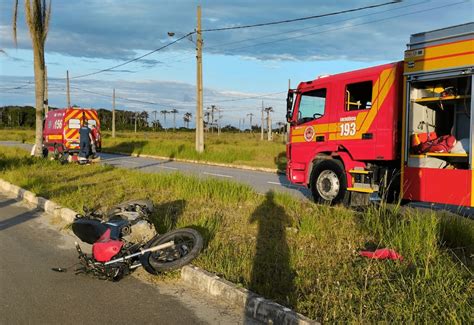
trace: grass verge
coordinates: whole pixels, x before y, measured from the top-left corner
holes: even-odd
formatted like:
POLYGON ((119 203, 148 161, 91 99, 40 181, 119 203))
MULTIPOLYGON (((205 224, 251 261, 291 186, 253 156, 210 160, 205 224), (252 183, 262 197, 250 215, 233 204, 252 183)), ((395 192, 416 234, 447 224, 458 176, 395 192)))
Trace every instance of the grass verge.
MULTIPOLYGON (((191 132, 168 131, 170 132, 118 132, 116 138, 112 138, 110 132, 103 132, 103 151, 112 153, 117 152, 129 154, 142 154, 201 161, 226 164, 241 165, 285 170, 286 164, 285 147, 282 135, 274 134, 274 141, 260 141, 260 134, 238 133, 223 133, 219 135, 212 133, 205 133, 205 152, 199 155, 195 150, 195 134, 191 132)), ((0 133, 0 140, 7 141, 7 140, 34 143, 34 130, 2 129, 0 133)))
POLYGON ((360 214, 340 207, 319 206, 284 195, 271 192, 259 196, 248 186, 221 180, 204 180, 180 174, 148 174, 105 166, 60 165, 58 162, 32 159, 19 149, 1 147, 0 152, 0 177, 70 208, 81 211, 83 204, 109 206, 124 200, 148 197, 158 206, 153 220, 160 232, 179 227, 190 226, 199 230, 205 238, 206 248, 195 264, 296 310, 312 318, 328 322, 354 322, 467 323, 471 320, 473 309, 473 271, 472 260, 474 237, 473 220, 409 210, 403 212, 397 207, 372 208, 360 214), (380 261, 361 258, 357 251, 368 246, 393 248, 405 257, 404 261, 380 261))

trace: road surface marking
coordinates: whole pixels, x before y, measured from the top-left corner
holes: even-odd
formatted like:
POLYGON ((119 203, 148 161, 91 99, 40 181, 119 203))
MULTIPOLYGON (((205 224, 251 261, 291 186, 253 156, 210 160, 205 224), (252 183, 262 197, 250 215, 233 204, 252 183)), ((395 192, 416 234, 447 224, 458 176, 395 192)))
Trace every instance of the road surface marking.
MULTIPOLYGON (((126 163, 138 165, 141 163, 129 160, 123 160, 121 161, 126 163)), ((120 163, 120 160, 119 161, 120 163)))
POLYGON ((203 174, 215 176, 219 177, 232 178, 234 177, 229 175, 217 174, 213 173, 203 172, 203 174))
MULTIPOLYGON (((157 165, 156 166, 156 167, 166 169, 174 170, 178 170, 178 168, 165 166, 157 165)), ((151 165, 150 167, 152 167, 151 165)))
POLYGON ((304 187, 296 185, 295 185, 287 183, 287 184, 275 182, 268 181, 267 183, 270 184, 278 185, 289 188, 296 189, 300 189, 304 187))

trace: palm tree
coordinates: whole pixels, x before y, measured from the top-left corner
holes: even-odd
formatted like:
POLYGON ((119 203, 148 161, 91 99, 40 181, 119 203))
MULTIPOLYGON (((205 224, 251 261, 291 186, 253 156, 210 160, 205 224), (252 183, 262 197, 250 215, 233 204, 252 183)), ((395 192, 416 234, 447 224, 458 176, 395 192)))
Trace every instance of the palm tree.
POLYGON ((173 114, 173 128, 175 131, 176 127, 176 115, 178 112, 178 110, 176 109, 172 109, 172 110, 168 112, 171 114, 173 114))
MULTIPOLYGON (((45 0, 24 0, 25 8, 25 16, 30 35, 32 42, 34 61, 35 91, 36 122, 35 145, 35 150, 34 155, 37 157, 42 157, 43 137, 42 138, 43 128, 43 117, 45 93, 45 85, 46 79, 45 75, 46 67, 44 55, 44 47, 47 36, 51 11, 51 0, 48 5, 45 0)), ((13 36, 15 44, 17 43, 17 26, 18 0, 14 0, 13 31, 13 36)))
POLYGON ((166 115, 170 112, 166 110, 163 110, 159 112, 164 116, 164 126, 163 124, 165 131, 166 129, 166 115))
POLYGON ((187 128, 189 128, 189 123, 191 120, 192 114, 190 112, 186 112, 183 117, 183 119, 185 123, 187 128))

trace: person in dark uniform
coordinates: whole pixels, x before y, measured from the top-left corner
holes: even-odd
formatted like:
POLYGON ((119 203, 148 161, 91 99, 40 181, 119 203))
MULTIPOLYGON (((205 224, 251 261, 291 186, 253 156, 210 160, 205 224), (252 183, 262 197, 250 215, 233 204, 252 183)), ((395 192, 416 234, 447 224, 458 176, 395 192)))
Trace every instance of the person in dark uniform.
POLYGON ((80 160, 84 161, 85 160, 87 161, 89 157, 92 153, 91 145, 92 137, 90 129, 88 127, 88 123, 86 119, 84 119, 82 123, 82 125, 79 131, 80 137, 80 149, 79 156, 80 160))

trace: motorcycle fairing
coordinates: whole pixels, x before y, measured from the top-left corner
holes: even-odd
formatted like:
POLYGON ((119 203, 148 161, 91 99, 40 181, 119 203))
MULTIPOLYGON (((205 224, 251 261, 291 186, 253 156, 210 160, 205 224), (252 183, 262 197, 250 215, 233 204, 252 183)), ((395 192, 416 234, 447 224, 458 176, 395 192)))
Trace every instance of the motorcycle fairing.
POLYGON ((102 236, 101 236, 97 242, 93 244, 92 251, 94 258, 99 262, 106 262, 110 261, 113 257, 119 253, 122 248, 124 243, 119 240, 110 240, 111 229, 109 227, 102 236))

